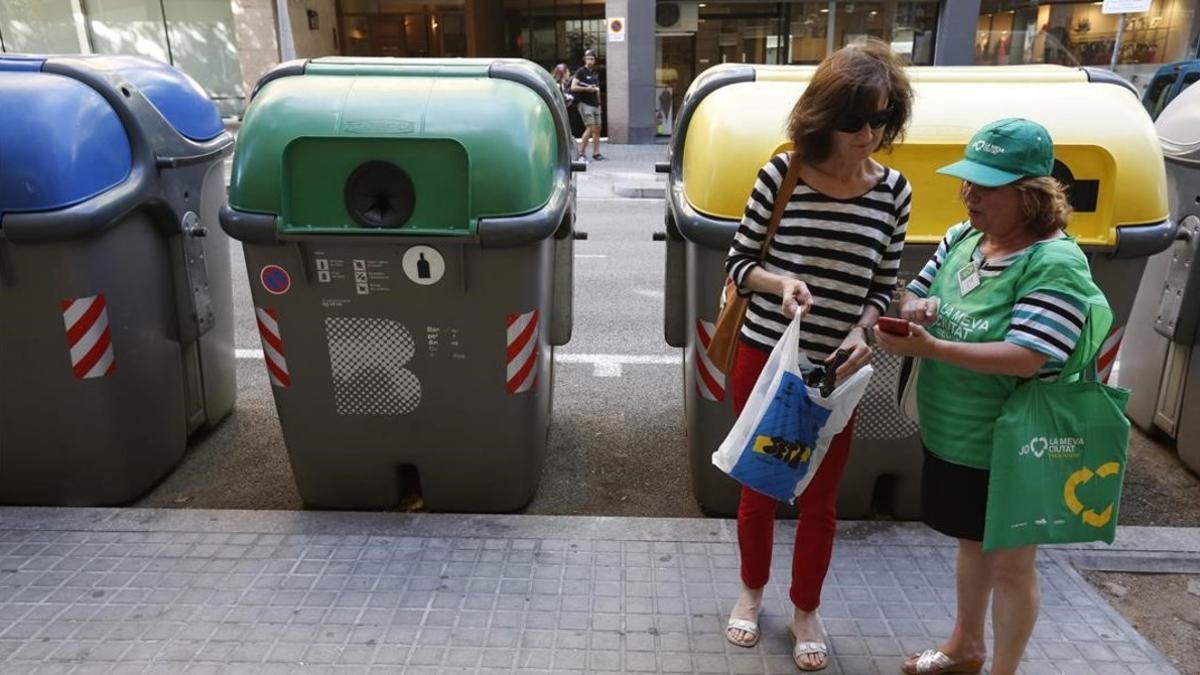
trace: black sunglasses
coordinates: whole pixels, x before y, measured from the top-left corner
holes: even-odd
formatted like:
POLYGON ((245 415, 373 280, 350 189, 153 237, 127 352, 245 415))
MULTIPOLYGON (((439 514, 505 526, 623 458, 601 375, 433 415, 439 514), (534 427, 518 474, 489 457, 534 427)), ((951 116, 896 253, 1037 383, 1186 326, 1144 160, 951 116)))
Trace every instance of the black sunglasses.
POLYGON ((894 104, 889 103, 886 108, 867 115, 857 114, 849 114, 841 118, 836 124, 835 128, 839 131, 846 133, 856 133, 861 130, 864 124, 869 125, 873 130, 883 127, 891 122, 895 113, 894 104))

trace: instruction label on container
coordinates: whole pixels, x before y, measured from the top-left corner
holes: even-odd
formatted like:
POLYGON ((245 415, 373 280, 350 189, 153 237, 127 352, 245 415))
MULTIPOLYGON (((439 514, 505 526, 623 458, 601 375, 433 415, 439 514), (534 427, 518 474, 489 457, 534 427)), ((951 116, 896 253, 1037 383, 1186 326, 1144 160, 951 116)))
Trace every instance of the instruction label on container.
POLYGON ((317 283, 331 286, 331 290, 343 291, 348 297, 365 296, 373 294, 391 292, 393 275, 391 268, 395 261, 384 259, 354 258, 348 259, 333 257, 318 251, 313 260, 317 283))
POLYGON ((432 285, 441 280, 445 272, 445 261, 437 250, 428 246, 414 246, 407 250, 402 259, 402 267, 409 280, 420 285, 432 285))
POLYGON ((466 359, 466 355, 462 348, 461 332, 459 328, 453 327, 425 326, 425 334, 428 354, 431 359, 446 358, 457 360, 466 359))

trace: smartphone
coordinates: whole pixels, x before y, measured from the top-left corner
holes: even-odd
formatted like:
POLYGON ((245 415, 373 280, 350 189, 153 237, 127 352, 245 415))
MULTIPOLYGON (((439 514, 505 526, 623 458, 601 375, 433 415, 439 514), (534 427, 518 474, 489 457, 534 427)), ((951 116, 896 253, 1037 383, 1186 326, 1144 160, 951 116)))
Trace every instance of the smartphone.
POLYGON ((877 324, 882 331, 893 335, 908 337, 911 333, 911 326, 909 321, 902 319, 887 317, 880 317, 877 324))
POLYGON ((850 356, 851 352, 847 350, 838 350, 829 364, 825 367, 825 371, 820 381, 819 390, 822 397, 829 397, 836 386, 836 371, 847 361, 850 356))

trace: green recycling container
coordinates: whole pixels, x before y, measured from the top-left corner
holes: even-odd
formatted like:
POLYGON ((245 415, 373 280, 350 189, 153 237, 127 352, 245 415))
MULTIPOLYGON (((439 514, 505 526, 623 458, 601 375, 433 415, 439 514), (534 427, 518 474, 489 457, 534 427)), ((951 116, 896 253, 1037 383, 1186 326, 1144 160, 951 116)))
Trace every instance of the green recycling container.
POLYGON ((325 58, 285 63, 266 75, 255 88, 235 150, 229 200, 220 217, 226 232, 243 242, 264 357, 300 497, 309 505, 324 508, 390 509, 417 492, 429 510, 492 512, 521 509, 536 493, 550 425, 553 349, 570 339, 574 194, 569 134, 564 99, 545 70, 526 61, 325 58))

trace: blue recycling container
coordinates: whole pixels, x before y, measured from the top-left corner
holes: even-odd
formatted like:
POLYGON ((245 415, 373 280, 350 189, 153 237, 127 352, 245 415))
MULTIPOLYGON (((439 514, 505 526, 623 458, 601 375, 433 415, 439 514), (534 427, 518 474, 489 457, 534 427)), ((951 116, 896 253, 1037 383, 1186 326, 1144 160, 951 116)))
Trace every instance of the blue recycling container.
POLYGON ((0 220, 0 504, 103 505, 127 502, 146 492, 180 461, 191 432, 216 424, 231 411, 236 394, 229 242, 216 220, 224 195, 224 161, 233 145, 211 100, 193 80, 168 65, 135 56, 0 56, 0 220))

